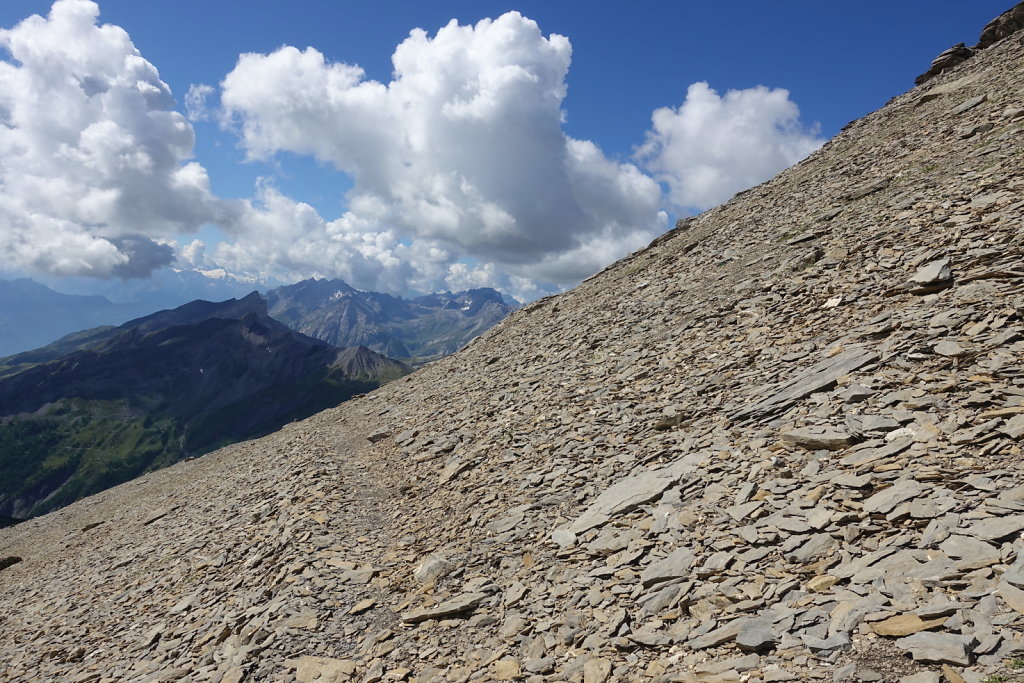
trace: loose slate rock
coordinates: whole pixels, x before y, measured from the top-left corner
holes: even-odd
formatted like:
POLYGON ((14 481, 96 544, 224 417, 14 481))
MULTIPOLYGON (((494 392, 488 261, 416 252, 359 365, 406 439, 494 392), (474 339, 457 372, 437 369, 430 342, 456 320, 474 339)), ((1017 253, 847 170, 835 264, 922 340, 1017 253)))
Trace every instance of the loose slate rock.
POLYGON ((711 631, 706 634, 691 639, 686 643, 691 649, 698 650, 705 649, 718 646, 731 641, 737 637, 740 629, 740 624, 735 621, 711 631))
POLYGON ((785 410, 804 398, 835 384, 838 379, 878 359, 878 355, 872 351, 862 348, 851 348, 831 358, 827 358, 791 379, 777 386, 760 392, 768 394, 765 398, 734 410, 729 416, 733 421, 742 424, 763 418, 785 410))
POLYGON ((940 626, 946 621, 945 617, 926 621, 916 614, 901 614, 875 623, 870 626, 877 635, 899 637, 913 634, 940 626))
POLYGON ((571 547, 576 544, 576 534, 566 529, 557 529, 552 532, 551 537, 552 542, 563 548, 571 547))
POLYGON ((407 612, 402 617, 402 621, 407 624, 414 624, 433 619, 437 619, 460 614, 473 610, 488 598, 487 594, 481 593, 470 593, 436 605, 407 612))
POLYGON ((16 556, 8 556, 6 557, 0 558, 0 572, 8 568, 23 561, 22 557, 16 556))
POLYGON ((946 633, 921 632, 895 641, 896 646, 909 652, 915 661, 936 664, 949 664, 957 666, 968 666, 971 662, 971 647, 974 641, 973 637, 946 633))
POLYGON ((983 519, 962 532, 975 538, 987 541, 995 541, 1020 532, 1024 529, 1024 515, 1013 515, 1009 516, 983 519))
POLYGON ((611 663, 608 659, 602 658, 595 658, 587 661, 583 667, 583 679, 584 683, 605 683, 611 673, 611 663))
POLYGON ((829 554, 838 542, 827 533, 809 535, 808 540, 795 549, 783 555, 788 562, 805 564, 825 556, 829 554))
POLYGON ((603 524, 613 517, 656 499, 667 489, 674 484, 685 474, 693 470, 694 466, 690 460, 685 459, 671 466, 644 472, 619 481, 608 488, 569 526, 568 531, 578 534, 603 524))
POLYGON ((752 619, 744 621, 740 628, 735 641, 740 650, 747 652, 764 652, 773 649, 777 644, 779 639, 775 633, 770 622, 765 619, 752 619))
POLYGON ((946 555, 954 559, 962 559, 983 562, 992 562, 999 561, 999 550, 988 543, 972 537, 957 535, 952 535, 939 545, 939 549, 943 551, 946 555))
POLYGON ((650 565, 641 575, 641 583, 646 588, 672 580, 687 577, 695 561, 694 553, 688 548, 683 547, 677 549, 665 558, 650 565))
POLYGON ((889 514, 897 505, 920 495, 924 492, 925 487, 914 479, 900 480, 892 486, 871 496, 863 504, 863 510, 868 513, 889 514))
POLYGON ((944 340, 937 343, 934 347, 934 352, 938 355, 946 357, 959 357, 964 355, 968 352, 961 345, 953 341, 944 340))
POLYGON ((987 101, 988 97, 986 93, 967 100, 950 110, 950 114, 955 115, 961 115, 987 101))
POLYGON ((300 683, 333 683, 347 680, 355 671, 356 666, 354 662, 347 660, 342 660, 325 657, 309 656, 303 656, 295 660, 287 662, 296 668, 295 678, 300 683))
POLYGON ((837 633, 824 639, 804 634, 801 638, 806 646, 814 653, 831 652, 837 650, 844 650, 850 648, 851 642, 849 635, 845 633, 837 633))
POLYGON ((177 505, 167 507, 158 509, 152 513, 142 521, 143 526, 147 526, 163 518, 178 508, 177 505))
POLYGON ((821 428, 804 428, 784 432, 780 435, 783 441, 808 450, 839 450, 853 443, 853 437, 848 433, 833 429, 821 428))
POLYGON ((432 554, 424 559, 414 571, 413 575, 416 581, 423 583, 429 583, 452 572, 456 568, 454 564, 450 562, 440 555, 432 554))

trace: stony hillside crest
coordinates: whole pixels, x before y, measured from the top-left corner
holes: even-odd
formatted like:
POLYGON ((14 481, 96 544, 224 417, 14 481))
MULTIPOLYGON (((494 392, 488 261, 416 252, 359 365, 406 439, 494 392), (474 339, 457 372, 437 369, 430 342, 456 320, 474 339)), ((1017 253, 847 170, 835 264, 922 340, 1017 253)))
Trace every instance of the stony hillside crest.
POLYGON ((512 681, 989 681, 1024 680, 1024 232, 1024 37, 1009 33, 858 121, 800 164, 692 220, 566 293, 520 309, 461 351, 367 395, 269 435, 163 470, 0 533, 0 679, 16 681, 512 681))

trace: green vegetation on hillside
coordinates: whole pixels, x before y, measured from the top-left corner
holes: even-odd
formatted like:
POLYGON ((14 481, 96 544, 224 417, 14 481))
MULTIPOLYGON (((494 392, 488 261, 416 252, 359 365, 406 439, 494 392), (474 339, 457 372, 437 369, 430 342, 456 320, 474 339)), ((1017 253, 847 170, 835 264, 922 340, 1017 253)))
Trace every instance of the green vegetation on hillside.
POLYGON ((0 505, 20 518, 37 515, 66 505, 80 498, 124 482, 142 473, 172 464, 183 457, 178 426, 174 420, 139 415, 130 410, 124 401, 89 401, 78 399, 66 399, 54 403, 38 415, 11 417, 0 420, 0 492, 0 505), (56 489, 53 495, 26 508, 20 499, 35 500, 39 492, 56 489))

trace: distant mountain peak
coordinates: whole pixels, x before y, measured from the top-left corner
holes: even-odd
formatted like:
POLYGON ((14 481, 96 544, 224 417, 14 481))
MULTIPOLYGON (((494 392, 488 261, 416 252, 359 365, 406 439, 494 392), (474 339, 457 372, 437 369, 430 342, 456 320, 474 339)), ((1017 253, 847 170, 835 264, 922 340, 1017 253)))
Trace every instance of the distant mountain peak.
POLYGON ((267 302, 255 291, 243 297, 220 302, 198 300, 125 323, 69 337, 54 345, 8 358, 0 367, 0 482, 30 482, 16 490, 0 490, 0 514, 35 514, 117 483, 152 468, 238 440, 266 433, 293 419, 304 417, 410 372, 410 367, 364 348, 341 349, 293 330, 267 315, 267 302), (31 452, 46 453, 52 446, 31 437, 34 429, 76 455, 52 478, 41 459, 34 468, 31 452))
POLYGON ((441 292, 407 299, 382 293, 360 291, 339 280, 310 279, 266 292, 269 314, 281 322, 307 335, 340 346, 363 346, 387 356, 417 362, 438 358, 454 352, 504 318, 517 307, 508 304, 499 292, 491 288, 479 288, 458 292, 441 292))

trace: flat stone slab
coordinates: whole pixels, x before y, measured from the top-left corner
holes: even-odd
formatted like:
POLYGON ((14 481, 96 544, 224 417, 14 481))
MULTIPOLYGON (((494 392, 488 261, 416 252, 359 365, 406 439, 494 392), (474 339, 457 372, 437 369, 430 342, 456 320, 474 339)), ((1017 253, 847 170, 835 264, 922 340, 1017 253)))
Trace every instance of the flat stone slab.
POLYGON ((178 509, 181 506, 173 505, 168 507, 160 508, 152 512, 148 517, 143 520, 142 525, 147 526, 163 518, 178 509))
POLYGON ((873 447, 867 446, 853 451, 843 457, 842 462, 845 465, 858 468, 863 467, 874 462, 895 456, 910 447, 914 442, 914 437, 897 438, 884 445, 873 447))
POLYGON ((1017 439, 1024 435, 1024 415, 1016 415, 1006 422, 1006 424, 1000 427, 999 431, 1012 438, 1017 439))
POLYGON ((744 620, 739 629, 735 642, 740 650, 746 652, 764 652, 772 649, 777 645, 779 638, 775 633, 769 620, 753 618, 755 619, 744 620))
POLYGON ((421 583, 430 583, 441 577, 446 575, 455 569, 456 565, 450 562, 442 556, 435 554, 431 554, 424 559, 415 569, 413 575, 415 580, 421 583))
POLYGON ((833 635, 827 638, 819 638, 808 635, 802 635, 801 639, 811 652, 817 653, 830 652, 836 650, 845 650, 851 648, 851 641, 849 635, 841 632, 833 635))
POLYGON ((950 664, 956 666, 968 666, 971 662, 971 646, 974 642, 972 637, 945 633, 920 632, 894 641, 896 646, 909 652, 915 661, 937 664, 950 664))
POLYGON ((868 349, 857 347, 846 350, 831 358, 825 359, 789 380, 773 387, 766 387, 762 392, 765 396, 751 404, 731 411, 729 417, 735 422, 742 424, 752 422, 786 410, 802 399, 835 384, 838 379, 878 359, 878 355, 868 349))
POLYGON ((654 500, 686 474, 694 470, 695 465, 691 459, 684 459, 667 467, 651 470, 620 480, 601 493, 594 501, 566 530, 577 535, 606 523, 613 517, 622 514, 654 500))
POLYGON ((690 639, 687 643, 688 647, 694 650, 700 650, 718 646, 734 640, 737 636, 741 627, 739 620, 735 620, 727 624, 715 629, 703 635, 690 639))
POLYGON ((355 672, 356 666, 355 661, 313 656, 302 656, 296 659, 286 662, 296 669, 295 678, 300 683, 313 683, 313 681, 346 681, 355 672))
POLYGON ((650 587, 660 583, 688 576, 695 560, 695 554, 688 548, 678 548, 665 558, 650 565, 641 575, 641 582, 644 587, 650 587))
POLYGON ((439 619, 464 613, 473 610, 489 597, 485 593, 469 593, 430 607, 422 608, 405 613, 402 617, 402 621, 407 624, 414 624, 433 619, 439 619))
POLYGON ((787 562, 805 564, 825 556, 831 553, 838 542, 827 533, 821 533, 808 536, 806 541, 792 551, 784 553, 784 558, 787 562))
POLYGON ((952 279, 952 272, 949 259, 940 259, 921 266, 911 278, 911 282, 918 285, 929 285, 948 281, 952 279))
POLYGON ((848 433, 839 430, 828 428, 811 428, 792 429, 781 434, 782 441, 808 450, 838 450, 844 448, 853 442, 853 437, 848 433))
POLYGON ((941 626, 946 621, 946 617, 942 617, 926 620, 915 614, 908 613, 891 617, 871 625, 872 630, 877 634, 883 636, 898 637, 907 636, 941 626))
POLYGON ((991 518, 981 520, 960 532, 978 539, 989 541, 994 541, 1021 532, 1024 528, 1024 515, 1010 515, 1010 516, 991 518))
POLYGON ((511 509, 504 515, 496 519, 485 525, 485 529, 494 533, 503 533, 513 529, 522 523, 530 506, 528 505, 522 505, 511 509))
POLYGON ((1020 614, 1024 614, 1024 591, 1004 580, 998 585, 996 593, 1002 598, 1006 605, 1020 614))
POLYGON ((999 550, 987 542, 971 537, 959 535, 952 535, 939 545, 939 549, 943 551, 949 558, 976 561, 998 561, 1000 557, 999 550))
POLYGON ((565 529, 555 529, 551 535, 551 540, 556 544, 562 548, 568 548, 574 546, 577 540, 575 534, 565 529))
POLYGON ((920 496, 926 490, 925 486, 915 480, 902 480, 897 482, 892 486, 873 495, 862 503, 864 512, 873 513, 888 514, 901 503, 920 496))
POLYGON ((988 100, 987 94, 982 94, 967 100, 953 108, 948 112, 953 115, 960 115, 980 105, 988 100))

